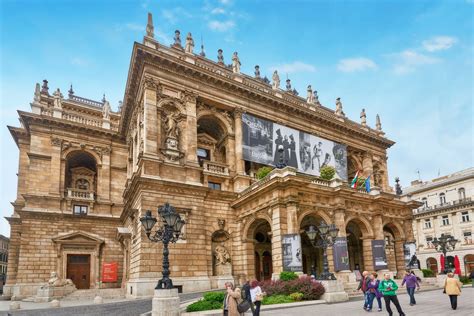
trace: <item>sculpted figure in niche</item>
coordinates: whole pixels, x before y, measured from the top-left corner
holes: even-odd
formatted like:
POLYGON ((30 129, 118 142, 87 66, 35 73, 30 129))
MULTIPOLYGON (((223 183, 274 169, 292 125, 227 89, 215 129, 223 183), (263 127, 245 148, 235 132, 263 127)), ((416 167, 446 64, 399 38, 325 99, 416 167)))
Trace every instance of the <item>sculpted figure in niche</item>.
POLYGON ((165 122, 166 126, 166 133, 167 137, 171 137, 177 139, 178 139, 179 134, 178 125, 178 121, 179 113, 169 113, 167 117, 165 122))
POLYGON ((49 279, 47 284, 44 285, 40 288, 56 287, 60 287, 68 285, 73 285, 73 284, 72 280, 68 279, 60 279, 57 275, 57 273, 53 271, 50 275, 50 279, 49 279))
POLYGON ((225 247, 221 245, 217 245, 214 251, 214 255, 216 259, 216 264, 214 265, 225 265, 229 263, 230 261, 230 255, 225 247))
POLYGON ((88 190, 89 188, 89 182, 85 179, 78 179, 76 182, 76 188, 82 190, 88 190))

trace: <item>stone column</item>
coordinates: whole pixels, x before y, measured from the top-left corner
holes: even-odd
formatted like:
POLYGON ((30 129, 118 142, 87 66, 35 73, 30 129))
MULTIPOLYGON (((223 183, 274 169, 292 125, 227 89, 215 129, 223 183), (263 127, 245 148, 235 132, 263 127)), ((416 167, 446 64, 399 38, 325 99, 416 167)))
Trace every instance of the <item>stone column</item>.
POLYGON ((364 270, 369 271, 374 271, 373 257, 372 252, 372 243, 373 237, 362 237, 362 246, 364 265, 364 270))
POLYGON ((185 146, 184 150, 186 153, 186 161, 191 163, 198 164, 197 153, 197 128, 196 107, 197 95, 189 91, 185 91, 186 121, 186 130, 183 135, 187 135, 183 145, 185 146))
MULTIPOLYGON (((49 178, 50 184, 50 194, 56 196, 60 196, 61 172, 61 148, 62 140, 53 136, 51 139, 51 161, 49 178)), ((59 209, 59 204, 58 207, 59 209)))
POLYGON ((397 239, 396 238, 394 247, 395 253, 397 272, 396 270, 397 274, 398 277, 402 277, 406 268, 405 266, 404 249, 404 244, 407 240, 397 239))
POLYGON ((242 109, 238 108, 234 110, 235 142, 235 153, 236 173, 239 175, 244 175, 245 173, 245 169, 243 157, 242 127, 242 109))
POLYGON ((298 204, 294 202, 289 202, 286 207, 287 213, 287 224, 288 234, 299 234, 300 229, 298 225, 297 213, 299 208, 298 204))
POLYGON ((345 209, 341 208, 339 208, 335 210, 334 215, 334 223, 339 230, 338 235, 338 237, 346 237, 346 231, 345 214, 345 209))
POLYGON ((235 135, 230 135, 230 133, 227 137, 226 152, 226 162, 228 165, 232 176, 235 173, 236 169, 236 157, 235 150, 236 146, 235 135))
MULTIPOLYGON (((159 131, 160 125, 158 121, 157 102, 156 85, 150 82, 146 82, 144 91, 143 104, 144 117, 143 122, 144 135, 139 136, 143 137, 144 145, 144 153, 147 154, 156 156, 158 152, 159 131)), ((137 143, 140 144, 140 138, 137 143)))
POLYGON ((99 168, 98 173, 97 194, 99 199, 103 201, 110 201, 110 181, 111 183, 110 174, 110 148, 102 148, 102 162, 99 168))
POLYGON ((287 226, 286 209, 284 206, 278 205, 272 209, 272 258, 273 272, 272 279, 278 278, 281 271, 283 271, 282 252, 282 239, 283 235, 287 233, 287 226))

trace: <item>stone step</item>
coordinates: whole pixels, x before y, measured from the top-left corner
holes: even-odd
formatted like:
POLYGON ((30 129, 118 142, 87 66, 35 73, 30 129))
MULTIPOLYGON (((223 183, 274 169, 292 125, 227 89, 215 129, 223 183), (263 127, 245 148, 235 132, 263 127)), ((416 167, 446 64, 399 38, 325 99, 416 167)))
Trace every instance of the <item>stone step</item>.
POLYGON ((117 298, 125 298, 125 289, 119 288, 113 288, 109 289, 97 289, 77 290, 62 299, 68 301, 73 300, 94 299, 94 297, 99 296, 104 299, 117 298))

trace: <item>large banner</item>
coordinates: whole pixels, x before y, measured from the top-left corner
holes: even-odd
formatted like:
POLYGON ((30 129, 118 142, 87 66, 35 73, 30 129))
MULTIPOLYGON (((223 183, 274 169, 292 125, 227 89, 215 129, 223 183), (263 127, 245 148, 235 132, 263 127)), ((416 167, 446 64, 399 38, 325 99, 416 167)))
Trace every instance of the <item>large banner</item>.
POLYGON ((385 241, 383 240, 372 240, 372 251, 374 267, 375 270, 387 269, 388 265, 387 266, 387 261, 385 249, 385 241))
POLYGON ((104 262, 102 266, 103 270, 102 271, 102 282, 117 282, 117 278, 118 266, 117 262, 113 262, 109 263, 104 262))
POLYGON ((349 270, 349 259, 347 243, 347 239, 344 237, 336 237, 335 240, 333 247, 334 268, 336 272, 344 270, 349 270))
POLYGON ((333 166, 336 170, 336 177, 347 181, 347 149, 345 145, 331 141, 309 134, 263 119, 244 113, 242 117, 243 143, 243 158, 246 160, 268 165, 276 166, 279 163, 280 155, 277 148, 283 148, 283 159, 286 165, 294 167, 301 172, 317 176, 320 176, 320 169, 325 166, 333 166))
POLYGON ((414 243, 405 243, 404 246, 404 251, 405 267, 407 268, 414 269, 419 269, 419 261, 416 256, 416 244, 414 243))
POLYGON ((299 234, 288 234, 283 236, 282 240, 283 262, 283 271, 302 271, 302 263, 301 242, 301 238, 299 234))

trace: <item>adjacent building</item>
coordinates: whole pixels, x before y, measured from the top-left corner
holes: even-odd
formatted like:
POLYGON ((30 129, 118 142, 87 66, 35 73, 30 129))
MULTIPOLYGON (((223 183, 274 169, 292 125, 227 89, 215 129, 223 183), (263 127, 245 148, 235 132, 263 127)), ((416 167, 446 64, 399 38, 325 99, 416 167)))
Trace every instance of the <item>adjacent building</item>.
POLYGON ((271 279, 284 270, 321 273, 323 266, 322 250, 313 248, 305 232, 310 225, 333 224, 339 229, 337 248, 328 250, 329 268, 344 280, 349 280, 353 270, 380 270, 400 272, 405 268, 403 244, 413 241, 411 211, 418 202, 402 202, 390 187, 387 169, 387 151, 394 143, 384 135, 378 115, 376 128, 369 127, 363 110, 359 124, 344 115, 342 102, 338 97, 334 110, 322 105, 309 85, 306 98, 299 97, 289 81, 281 88, 278 72, 273 73, 271 81, 261 74, 257 65, 253 76, 241 73, 238 53, 233 53, 232 66, 225 65, 222 49, 218 53, 217 62, 195 53, 191 34, 187 35, 184 46, 178 30, 171 47, 155 41, 150 14, 146 35, 141 43, 134 42, 123 101, 118 112, 113 111, 105 97, 99 101, 78 96, 71 86, 66 96, 58 88, 50 92, 47 80, 36 86, 30 112, 18 111, 21 127, 8 127, 19 149, 18 191, 12 215, 7 218, 11 227, 11 236, 6 293, 19 297, 33 295, 53 270, 62 278, 72 279, 78 289, 121 287, 132 297, 151 296, 162 269, 162 246, 148 241, 139 221, 147 209, 155 212, 160 205, 170 202, 185 220, 183 239, 170 246, 170 269, 174 284, 186 292, 221 287, 227 279, 238 283, 245 279, 271 279), (370 178, 372 191, 367 192, 364 185, 353 189, 348 184, 357 175, 370 178), (275 170, 259 181, 255 176, 261 166, 285 167, 275 170), (331 181, 320 179, 320 170, 325 166, 332 166, 336 173, 331 181), (104 276, 104 265, 117 267, 115 274, 104 276))
POLYGON ((412 182, 410 187, 404 189, 404 195, 413 200, 421 202, 421 206, 413 210, 413 229, 416 241, 418 258, 423 269, 430 269, 437 274, 441 268, 440 255, 432 244, 433 238, 438 238, 443 234, 450 234, 459 240, 454 251, 447 253, 446 266, 453 268, 455 257, 458 256, 462 274, 467 275, 474 270, 474 244, 473 240, 474 226, 474 167, 454 173, 424 182, 418 180, 412 182))

